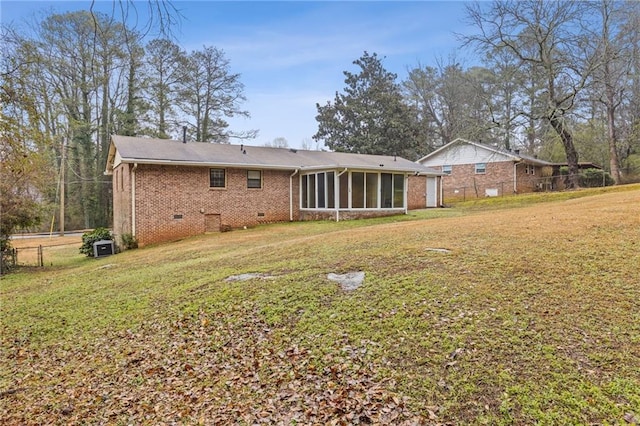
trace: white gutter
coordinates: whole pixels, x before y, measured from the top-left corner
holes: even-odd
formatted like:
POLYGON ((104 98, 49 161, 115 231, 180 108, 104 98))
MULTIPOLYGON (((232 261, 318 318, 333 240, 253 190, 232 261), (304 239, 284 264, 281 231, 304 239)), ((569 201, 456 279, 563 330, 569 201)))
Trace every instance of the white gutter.
POLYGON ((132 219, 131 228, 131 232, 133 237, 137 236, 136 235, 136 211, 135 207, 136 195, 136 187, 135 172, 137 168, 138 164, 134 162, 131 172, 131 182, 132 188, 131 192, 132 196, 131 203, 131 221, 132 219))
POLYGON ((125 158, 120 161, 131 164, 174 165, 204 167, 238 168, 241 169, 254 168, 280 170, 285 170, 312 171, 342 168, 358 171, 369 172, 409 173, 413 173, 417 172, 421 174, 426 173, 401 167, 368 167, 360 165, 356 166, 331 164, 327 165, 311 166, 281 165, 257 163, 239 163, 217 162, 191 161, 160 159, 132 158, 125 158))
POLYGON ((293 193, 292 180, 294 176, 298 173, 298 169, 296 169, 290 176, 289 188, 290 196, 290 220, 292 223, 293 219, 293 193))
POLYGON ((164 165, 190 166, 205 167, 237 168, 240 169, 254 168, 280 170, 286 170, 301 169, 298 166, 286 165, 250 164, 252 163, 218 163, 206 162, 190 161, 160 160, 146 159, 128 158, 122 162, 137 164, 164 165))
POLYGON ((344 168, 344 170, 336 174, 334 180, 334 201, 336 212, 336 222, 339 222, 339 202, 340 200, 339 193, 340 195, 339 177, 348 171, 348 168, 344 168))

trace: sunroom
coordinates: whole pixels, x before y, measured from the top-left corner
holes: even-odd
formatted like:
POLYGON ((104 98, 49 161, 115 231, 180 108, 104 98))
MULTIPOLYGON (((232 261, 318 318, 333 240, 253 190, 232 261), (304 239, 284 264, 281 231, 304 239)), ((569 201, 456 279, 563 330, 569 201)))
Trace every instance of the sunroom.
POLYGON ((399 173, 352 169, 341 170, 321 170, 301 172, 300 181, 300 210, 303 215, 311 213, 313 218, 317 218, 319 214, 325 216, 333 215, 337 221, 342 218, 367 217, 388 214, 406 213, 408 207, 407 198, 407 187, 408 173, 399 173))

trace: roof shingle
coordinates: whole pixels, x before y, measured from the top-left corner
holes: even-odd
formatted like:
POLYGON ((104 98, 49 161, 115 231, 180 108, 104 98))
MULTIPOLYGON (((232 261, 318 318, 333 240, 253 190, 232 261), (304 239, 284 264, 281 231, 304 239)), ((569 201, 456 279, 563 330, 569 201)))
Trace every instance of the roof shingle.
POLYGON ((441 175, 438 171, 400 157, 390 156, 318 151, 228 144, 190 142, 185 143, 178 141, 113 135, 106 172, 112 172, 116 149, 121 161, 127 163, 166 164, 200 166, 221 166, 247 168, 251 167, 290 170, 336 169, 341 168, 369 170, 386 170, 392 172, 404 172, 431 175, 441 175))

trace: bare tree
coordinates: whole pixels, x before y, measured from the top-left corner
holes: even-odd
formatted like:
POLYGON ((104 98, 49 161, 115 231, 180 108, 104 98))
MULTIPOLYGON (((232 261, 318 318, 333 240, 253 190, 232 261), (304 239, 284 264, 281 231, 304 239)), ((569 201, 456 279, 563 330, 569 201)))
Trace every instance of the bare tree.
POLYGON ((150 107, 151 116, 148 118, 149 132, 152 136, 163 139, 170 138, 171 131, 177 126, 175 106, 178 96, 178 88, 184 76, 184 70, 186 62, 186 54, 178 45, 167 39, 156 39, 148 43, 146 47, 146 66, 145 70, 147 75, 146 94, 150 107))
POLYGON ((488 5, 477 2, 467 6, 467 13, 470 20, 480 31, 475 35, 464 37, 465 43, 474 45, 482 51, 507 50, 515 56, 536 75, 543 75, 544 89, 537 93, 536 97, 544 101, 543 105, 521 113, 536 119, 546 119, 562 141, 569 169, 569 187, 578 187, 578 153, 575 147, 572 132, 568 122, 568 117, 574 110, 578 94, 582 91, 593 70, 592 55, 585 43, 582 22, 584 17, 585 9, 582 3, 573 1, 551 2, 540 0, 523 0, 521 1, 494 1, 488 5))
POLYGON ((451 57, 446 64, 439 60, 436 67, 419 65, 409 71, 407 79, 402 83, 405 98, 418 112, 418 119, 426 132, 429 143, 425 150, 431 150, 438 146, 445 144, 459 137, 477 140, 486 140, 490 138, 490 130, 493 126, 490 120, 490 111, 487 101, 487 94, 488 70, 479 66, 466 70, 451 57))
MULTIPOLYGON (((113 0, 110 15, 111 19, 126 25, 129 29, 138 33, 143 37, 154 35, 168 39, 173 38, 174 29, 180 25, 182 17, 180 10, 176 7, 175 2, 170 0, 149 0, 146 2, 141 2, 133 0, 113 0)), ((98 0, 91 0, 89 10, 93 15, 95 5, 98 0)))
POLYGON ((188 57, 183 80, 181 86, 179 103, 182 111, 194 122, 190 122, 196 141, 205 142, 219 142, 228 143, 230 138, 238 138, 245 139, 255 137, 255 132, 236 132, 229 130, 226 118, 237 116, 249 117, 249 113, 240 107, 246 99, 243 93, 245 87, 240 80, 240 74, 235 74, 230 72, 229 62, 224 55, 223 51, 214 47, 205 47, 200 51, 194 51, 188 57))
POLYGON ((274 141, 264 143, 265 148, 266 147, 281 148, 288 148, 289 146, 287 139, 283 137, 278 137, 274 139, 272 140, 274 141))
POLYGON ((592 35, 588 38, 595 44, 594 48, 597 53, 598 65, 593 75, 592 99, 602 105, 606 118, 606 124, 610 171, 612 177, 617 184, 623 180, 620 169, 619 146, 619 123, 620 115, 619 110, 628 98, 628 90, 632 85, 629 78, 631 74, 634 60, 633 49, 633 38, 624 24, 638 12, 638 8, 627 2, 618 2, 611 0, 602 0, 598 3, 593 4, 595 15, 599 15, 599 22, 587 31, 592 35))

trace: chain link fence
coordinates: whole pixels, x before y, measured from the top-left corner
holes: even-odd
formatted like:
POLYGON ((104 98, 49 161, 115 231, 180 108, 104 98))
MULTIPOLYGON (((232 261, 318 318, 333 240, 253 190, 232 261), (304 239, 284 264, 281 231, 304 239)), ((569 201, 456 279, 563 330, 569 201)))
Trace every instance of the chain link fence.
POLYGON ((48 241, 44 242, 38 241, 29 241, 25 239, 15 240, 20 242, 1 252, 0 253, 0 276, 21 267, 40 268, 57 263, 64 259, 77 254, 77 248, 81 245, 78 241, 79 237, 71 238, 67 241, 48 241))
MULTIPOLYGON (((569 187, 570 178, 575 175, 563 174, 539 177, 528 177, 526 185, 528 189, 523 191, 521 187, 517 192, 514 188, 513 180, 486 182, 488 181, 477 182, 464 186, 445 187, 444 199, 464 201, 472 199, 490 197, 497 197, 528 192, 551 192, 565 189, 569 187)), ((609 174, 599 171, 587 173, 583 172, 577 175, 581 187, 602 187, 612 185, 613 181, 609 174)))

